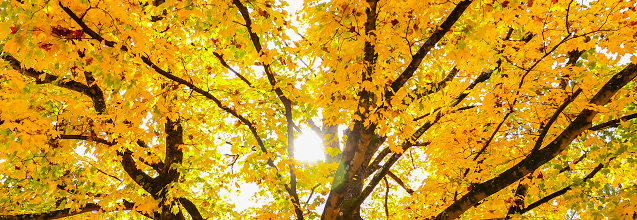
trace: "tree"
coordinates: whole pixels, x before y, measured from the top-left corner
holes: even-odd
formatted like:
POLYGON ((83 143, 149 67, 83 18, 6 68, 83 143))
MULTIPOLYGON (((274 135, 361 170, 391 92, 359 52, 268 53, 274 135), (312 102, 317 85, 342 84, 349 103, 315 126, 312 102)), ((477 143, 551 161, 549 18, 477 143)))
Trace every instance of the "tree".
POLYGON ((2 60, 0 76, 0 219, 33 219, 125 217, 136 219, 219 219, 251 217, 261 219, 409 219, 560 218, 570 217, 636 219, 637 209, 635 116, 637 61, 636 55, 637 20, 636 1, 608 0, 587 2, 550 0, 505 1, 308 1, 298 14, 285 10, 286 2, 269 0, 185 1, 40 1, 16 0, 1 2, 0 47, 2 60), (323 139, 326 160, 312 163, 295 160, 295 137, 312 130, 323 139), (239 212, 228 199, 233 190, 246 183, 258 184, 268 204, 239 212))

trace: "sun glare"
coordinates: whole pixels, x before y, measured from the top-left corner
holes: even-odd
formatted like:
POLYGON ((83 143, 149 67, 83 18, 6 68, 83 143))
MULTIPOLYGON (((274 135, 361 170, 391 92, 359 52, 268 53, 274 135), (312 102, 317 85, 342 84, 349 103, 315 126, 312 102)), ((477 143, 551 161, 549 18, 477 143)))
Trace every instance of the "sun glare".
POLYGON ((295 140, 295 147, 296 149, 295 154, 295 158, 301 161, 310 162, 321 161, 325 159, 321 140, 312 130, 303 131, 303 134, 295 140))

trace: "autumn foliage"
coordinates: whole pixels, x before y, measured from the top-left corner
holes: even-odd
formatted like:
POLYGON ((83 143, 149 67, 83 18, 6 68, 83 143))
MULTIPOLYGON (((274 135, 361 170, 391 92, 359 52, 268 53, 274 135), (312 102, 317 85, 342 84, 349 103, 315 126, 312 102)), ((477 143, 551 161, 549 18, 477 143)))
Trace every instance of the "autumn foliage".
POLYGON ((49 1, 7 0, 0 4, 0 219, 106 219, 436 219, 564 219, 637 219, 637 143, 636 134, 637 60, 637 2, 622 0, 577 1, 573 0, 401 1, 307 0, 298 9, 276 0, 126 1, 114 0, 92 1, 58 0, 49 1), (295 138, 311 132, 321 137, 325 160, 310 162, 294 159, 304 148, 295 138), (261 189, 249 202, 256 204, 244 210, 236 208, 237 191, 250 184, 261 189))

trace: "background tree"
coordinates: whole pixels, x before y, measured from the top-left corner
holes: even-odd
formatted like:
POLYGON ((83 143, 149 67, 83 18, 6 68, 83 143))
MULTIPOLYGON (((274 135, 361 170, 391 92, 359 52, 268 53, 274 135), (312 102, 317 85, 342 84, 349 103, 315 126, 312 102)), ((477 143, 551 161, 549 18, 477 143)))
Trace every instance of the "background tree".
POLYGON ((404 1, 308 1, 297 15, 284 10, 285 2, 265 0, 243 1, 10 1, 1 2, 0 47, 2 62, 0 77, 0 219, 101 218, 105 216, 160 219, 224 219, 228 218, 295 219, 426 219, 542 217, 635 218, 637 207, 635 175, 635 77, 637 22, 636 1, 404 1), (326 161, 306 163, 295 160, 295 136, 311 129, 323 139, 326 161), (268 204, 239 212, 227 198, 242 183, 257 183, 268 204), (299 41, 289 37, 297 34, 303 35, 299 41))

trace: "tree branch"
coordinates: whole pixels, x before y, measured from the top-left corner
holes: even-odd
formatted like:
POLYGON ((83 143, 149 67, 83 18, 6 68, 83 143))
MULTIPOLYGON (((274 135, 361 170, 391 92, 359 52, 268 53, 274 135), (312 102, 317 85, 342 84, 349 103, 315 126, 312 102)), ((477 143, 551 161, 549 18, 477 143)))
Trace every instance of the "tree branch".
POLYGON ((178 170, 171 168, 174 165, 181 165, 183 158, 183 152, 180 146, 184 144, 183 139, 183 130, 179 119, 173 121, 167 117, 167 122, 165 123, 166 143, 166 150, 165 163, 163 169, 163 174, 167 174, 172 181, 176 181, 179 176, 178 170))
POLYGON ((87 96, 93 100, 94 107, 97 112, 101 114, 106 111, 106 105, 104 99, 103 94, 97 85, 94 84, 90 87, 79 82, 72 80, 65 79, 61 79, 57 76, 40 71, 37 71, 31 68, 25 69, 21 67, 21 62, 16 59, 8 54, 6 53, 1 56, 5 61, 9 62, 9 66, 23 75, 36 79, 36 83, 40 84, 47 83, 51 84, 74 91, 79 92, 82 94, 87 96))
POLYGON ((637 118, 637 113, 634 113, 629 115, 621 117, 621 118, 605 122, 594 126, 590 128, 589 129, 589 130, 594 131, 596 131, 608 128, 609 127, 615 127, 619 126, 620 122, 631 120, 637 118))
MULTIPOLYGON (((360 174, 359 170, 361 166, 367 165, 369 160, 365 160, 368 155, 370 160, 374 152, 368 151, 372 144, 379 144, 373 147, 377 148, 380 144, 376 143, 372 143, 377 137, 375 129, 378 124, 377 122, 368 125, 364 125, 364 118, 367 118, 372 108, 374 94, 367 89, 361 89, 357 92, 358 100, 357 107, 354 114, 359 120, 354 120, 354 124, 339 158, 341 161, 332 181, 332 186, 323 211, 322 220, 331 220, 339 218, 338 216, 344 216, 349 219, 357 210, 354 206, 342 207, 346 194, 352 183, 355 175, 360 174)), ((376 62, 378 58, 375 48, 376 40, 377 2, 377 0, 367 0, 368 7, 365 10, 366 19, 364 24, 366 38, 363 51, 364 55, 363 60, 366 68, 362 71, 361 75, 362 83, 372 82, 376 62)))
POLYGON ((201 216, 201 214, 197 208, 196 205, 186 198, 178 198, 179 202, 182 204, 193 220, 201 220, 205 219, 201 216))
POLYGON ((471 0, 463 0, 457 4, 455 8, 440 26, 427 40, 419 49, 417 53, 412 56, 412 59, 408 66, 391 85, 391 88, 394 93, 398 91, 413 75, 416 70, 420 65, 422 61, 429 51, 434 48, 437 43, 451 28, 460 17, 466 9, 472 2, 471 0))
MULTIPOLYGON (((469 109, 471 109, 476 107, 478 106, 473 105, 471 106, 464 106, 450 112, 453 113, 463 111, 469 109)), ((412 120, 416 121, 420 120, 431 115, 432 113, 427 113, 423 115, 415 118, 412 120)), ((436 113, 443 108, 441 107, 437 107, 439 108, 434 109, 433 113, 436 113)), ((452 107, 456 106, 459 102, 457 102, 456 105, 450 106, 452 107)))
MULTIPOLYGON (((118 155, 122 157, 121 163, 126 173, 139 185, 145 190, 155 197, 158 195, 155 195, 165 184, 160 183, 161 187, 158 187, 158 182, 165 182, 163 181, 158 181, 150 176, 139 169, 137 167, 132 156, 132 151, 126 149, 124 153, 118 152, 118 155)), ((60 135, 59 139, 67 139, 86 140, 93 141, 107 145, 111 146, 115 145, 115 143, 99 138, 95 137, 78 135, 60 135)), ((160 164, 155 164, 155 166, 150 165, 161 174, 161 169, 154 167, 160 164)), ((161 175, 156 178, 164 177, 161 175)))
POLYGON ((490 69, 481 73, 465 90, 455 98, 451 105, 452 106, 458 105, 460 103, 468 96, 470 90, 471 90, 478 84, 484 82, 490 78, 493 72, 494 71, 490 69))
POLYGON ((124 170, 129 176, 132 180, 153 196, 156 200, 159 198, 157 194, 159 191, 155 185, 156 183, 155 179, 151 177, 147 174, 142 171, 143 170, 138 169, 132 156, 132 152, 130 150, 126 150, 121 156, 122 157, 121 162, 122 166, 124 170))
POLYGON ((321 186, 321 184, 319 183, 317 184, 311 188, 311 191, 309 195, 308 196, 307 201, 306 199, 306 204, 310 204, 309 203, 313 195, 314 194, 317 187, 321 186))
MULTIPOLYGON (((575 98, 582 92, 582 88, 578 89, 561 104, 551 117, 546 123, 543 128, 540 126, 541 131, 531 152, 533 153, 541 148, 544 139, 548 133, 552 126, 559 116, 568 105, 575 100, 575 98)), ((526 194, 528 190, 528 184, 522 183, 526 181, 520 180, 514 195, 514 204, 509 209, 506 218, 510 218, 510 215, 513 215, 524 207, 524 202, 526 194)), ((572 66, 576 63, 583 51, 574 50, 569 53, 569 59, 565 66, 568 67, 572 66)), ((532 171, 526 178, 529 183, 533 178, 532 171)), ((558 47, 556 45, 545 57, 552 52, 558 47)), ((526 72, 528 73, 533 67, 526 72)), ((522 83, 518 86, 521 87, 522 83)), ((517 101, 517 99, 513 102, 517 101)))
POLYGON ((539 150, 543 143, 544 138, 545 138, 553 124, 561 113, 570 103, 574 101, 577 96, 582 92, 582 89, 578 89, 565 101, 561 104, 551 117, 546 123, 544 127, 538 137, 532 150, 532 152, 539 150))
POLYGON ((408 194, 412 195, 415 192, 407 186, 406 185, 403 181, 392 172, 390 171, 389 170, 387 174, 396 182, 405 190, 406 190, 408 194))
MULTIPOLYGON (((503 189, 509 185, 530 173, 552 159, 565 149, 574 139, 591 126, 591 123, 597 112, 589 109, 586 109, 581 111, 575 120, 557 137, 545 147, 531 154, 517 164, 503 172, 497 176, 483 183, 478 184, 470 191, 461 198, 449 206, 442 212, 437 215, 434 219, 453 219, 457 218, 467 210, 472 207, 485 198, 503 189)), ((629 82, 637 76, 637 66, 634 64, 630 64, 621 71, 613 76, 597 93, 589 102, 589 104, 596 105, 604 105, 609 102, 613 95, 629 82)))
MULTIPOLYGON (((553 193, 535 202, 534 202, 525 208, 515 213, 518 214, 523 214, 541 205, 554 199, 555 198, 560 196, 571 190, 574 185, 572 183, 571 185, 553 193)), ((591 171, 587 176, 582 179, 582 184, 596 175, 604 166, 605 165, 600 163, 600 164, 591 171)))
MULTIPOLYGON (((117 143, 109 141, 97 137, 80 135, 61 135, 56 139, 70 139, 79 140, 92 141, 110 146, 113 146, 117 143)), ((156 163, 150 163, 146 161, 142 158, 138 158, 139 161, 147 165, 152 167, 153 169, 159 173, 163 173, 162 172, 164 166, 164 162, 160 161, 156 163)), ((137 144, 141 147, 143 147, 147 148, 147 147, 143 141, 139 140, 138 139, 137 144)), ((118 152, 118 155, 122 156, 122 153, 118 152)))
POLYGON ((113 142, 107 141, 107 140, 96 137, 79 135, 60 135, 58 139, 72 139, 79 140, 92 141, 110 146, 112 146, 116 144, 113 142))
MULTIPOLYGON (((146 161, 142 158, 138 158, 139 161, 151 167, 158 173, 164 173, 164 172, 163 168, 166 167, 164 163, 162 161, 154 162, 156 163, 151 163, 146 161)), ((140 140, 137 140, 136 143, 141 147, 147 149, 149 148, 144 141, 140 140)), ((150 156, 157 156, 148 151, 147 150, 147 155, 150 156)))
MULTIPOLYGON (((387 148, 384 148, 375 158, 370 164, 368 167, 368 168, 371 172, 368 173, 370 174, 376 171, 379 167, 380 162, 390 153, 391 153, 391 149, 387 148)), ((367 178, 366 176, 365 178, 367 178)))
POLYGON ((456 67, 457 66, 454 66, 443 80, 431 86, 431 88, 427 89, 424 91, 420 92, 416 89, 415 89, 411 92, 416 96, 411 98, 414 98, 419 99, 439 91, 446 87, 455 77, 459 71, 456 67))
MULTIPOLYGON (((283 103, 285 110, 285 116, 287 123, 287 153, 290 161, 288 166, 290 177, 289 187, 285 187, 291 197, 291 201, 293 204, 296 215, 298 220, 303 220, 303 212, 300 207, 299 197, 297 193, 297 180, 295 172, 294 157, 295 159, 294 132, 294 124, 292 112, 292 102, 286 97, 281 89, 277 84, 274 73, 269 63, 264 63, 264 69, 271 86, 273 86, 275 92, 279 99, 283 103)), ((252 22, 247 8, 242 4, 240 0, 233 0, 233 3, 238 9, 245 22, 245 26, 249 33, 252 42, 259 55, 263 55, 264 53, 259 37, 252 29, 252 22)))
POLYGON ((220 54, 216 52, 213 52, 213 55, 218 58, 218 59, 222 65, 232 72, 249 86, 252 87, 252 85, 245 77, 240 74, 227 64, 225 60, 223 59, 223 55, 220 54))
MULTIPOLYGON (((40 213, 27 214, 7 215, 0 215, 0 219, 5 220, 39 220, 58 219, 62 218, 69 217, 85 213, 90 212, 103 210, 102 207, 94 203, 89 203, 78 209, 73 208, 69 208, 58 210, 40 213)), ((123 210, 132 210, 135 204, 125 201, 123 202, 124 208, 123 210)))
MULTIPOLYGON (((548 133, 553 124, 561 113, 570 103, 574 101, 577 96, 582 92, 582 89, 578 89, 565 101, 558 108, 553 114, 546 124, 542 129, 537 139, 533 149, 531 150, 531 154, 535 152, 541 148, 544 139, 548 133)), ((509 209, 506 218, 508 219, 512 215, 520 211, 524 206, 524 199, 528 190, 528 185, 523 182, 521 179, 517 187, 514 196, 514 203, 509 209)), ((527 181, 531 181, 533 178, 532 174, 526 177, 527 181)))
POLYGON ((386 218, 389 220, 389 216, 388 201, 389 190, 389 186, 388 182, 386 178, 383 178, 384 182, 385 182, 386 188, 384 200, 384 205, 386 218))
MULTIPOLYGON (((508 116, 510 116, 513 112, 514 111, 509 111, 504 117, 503 119, 498 125, 495 129, 494 131, 489 138, 485 143, 483 147, 481 148, 473 159, 474 161, 478 159, 481 154, 485 152, 486 148, 488 147, 495 137, 501 127, 507 120, 508 116)), ((465 177, 469 170, 467 169, 466 173, 465 171, 465 177)))
POLYGON ((398 152, 393 153, 390 157, 376 174, 375 174, 359 196, 355 198, 351 203, 355 206, 359 206, 369 195, 374 189, 382 178, 386 176, 390 169, 398 160, 403 154, 408 149, 413 146, 412 144, 417 140, 429 129, 438 122, 443 115, 439 111, 434 121, 429 121, 424 124, 420 127, 406 140, 401 144, 403 152, 398 153, 398 152))
MULTIPOLYGON (((580 157, 575 159, 572 163, 572 165, 575 165, 582 161, 588 154, 589 151, 585 151, 580 157)), ((569 165, 568 165, 561 169, 560 170, 558 173, 561 173, 572 170, 571 169, 570 163, 569 165)))
MULTIPOLYGON (((450 106, 455 106, 462 102, 468 95, 470 91, 471 90, 477 86, 477 84, 484 82, 489 79, 494 71, 500 69, 501 63, 502 63, 502 59, 498 59, 496 68, 487 70, 482 72, 463 92, 456 97, 450 106)), ((528 43, 534 36, 533 34, 529 33, 528 34, 527 34, 520 40, 528 43)), ((508 40, 512 34, 513 30, 514 29, 510 28, 503 40, 508 40)), ((503 49, 498 51, 499 54, 503 53, 503 49)))
POLYGON ((321 137, 323 136, 321 128, 318 127, 312 119, 306 119, 306 122, 311 129, 317 136, 321 137))

